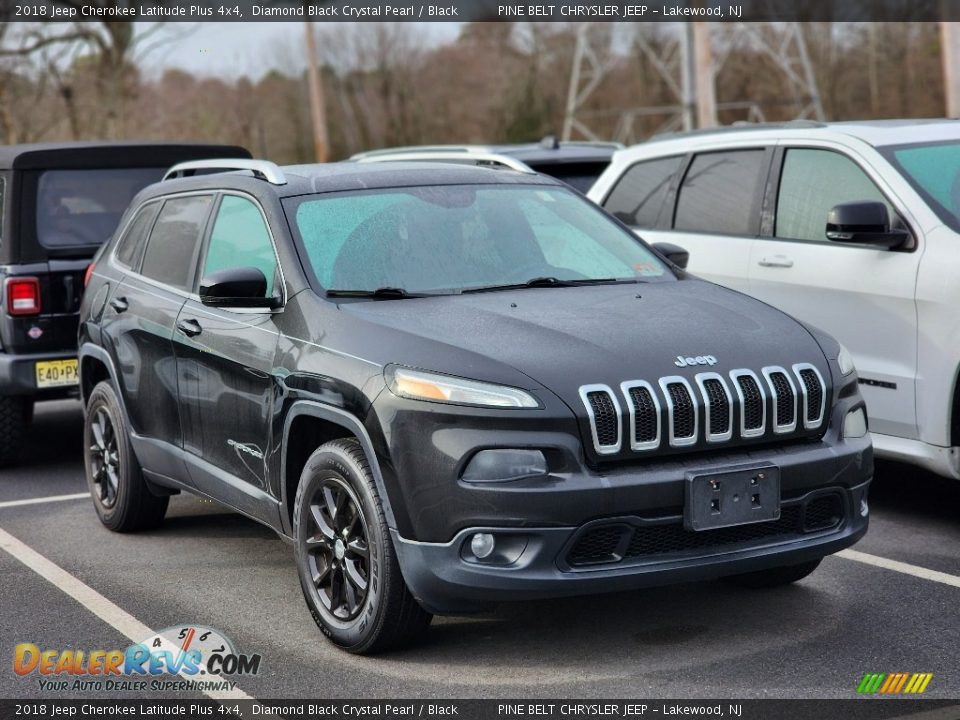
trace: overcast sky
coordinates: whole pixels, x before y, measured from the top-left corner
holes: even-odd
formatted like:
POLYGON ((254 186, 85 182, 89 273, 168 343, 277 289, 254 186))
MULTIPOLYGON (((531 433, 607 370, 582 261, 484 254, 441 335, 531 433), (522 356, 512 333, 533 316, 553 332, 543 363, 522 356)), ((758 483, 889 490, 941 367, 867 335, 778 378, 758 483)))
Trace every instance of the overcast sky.
MULTIPOLYGON (((188 28, 183 24, 170 23, 163 31, 171 41, 165 42, 147 56, 143 70, 159 74, 169 68, 181 68, 194 74, 233 78, 246 75, 256 80, 286 58, 296 57, 303 49, 304 26, 302 22, 285 23, 277 22, 235 22, 231 23, 206 23, 193 25, 188 28)), ((420 23, 417 30, 423 32, 425 42, 430 43, 455 38, 460 23, 420 23)), ((145 28, 153 23, 141 23, 145 28)))

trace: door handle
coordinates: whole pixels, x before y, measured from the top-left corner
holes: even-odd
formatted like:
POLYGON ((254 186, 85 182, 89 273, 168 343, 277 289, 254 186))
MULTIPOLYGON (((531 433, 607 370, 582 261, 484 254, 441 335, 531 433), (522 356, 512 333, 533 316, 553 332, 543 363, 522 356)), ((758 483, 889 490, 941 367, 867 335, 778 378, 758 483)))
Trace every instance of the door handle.
POLYGON ((178 320, 176 327, 180 332, 189 337, 193 337, 200 334, 202 332, 202 328, 196 320, 192 319, 186 319, 184 320, 178 320))
POLYGON ((127 299, 124 297, 115 297, 110 300, 110 305, 117 313, 121 313, 126 311, 129 307, 127 299))
POLYGON ((759 260, 759 265, 765 267, 773 267, 790 268, 794 264, 792 260, 783 255, 777 255, 769 257, 764 257, 759 260))

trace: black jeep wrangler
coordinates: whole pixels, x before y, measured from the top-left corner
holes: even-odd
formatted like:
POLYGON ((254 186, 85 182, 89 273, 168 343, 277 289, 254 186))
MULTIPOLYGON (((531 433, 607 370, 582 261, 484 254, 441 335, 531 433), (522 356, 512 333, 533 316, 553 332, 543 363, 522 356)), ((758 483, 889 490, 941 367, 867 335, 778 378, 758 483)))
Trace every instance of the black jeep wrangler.
MULTIPOLYGON (((85 419, 86 470, 97 514, 108 528, 126 532, 159 524, 171 493, 185 490, 218 500, 273 528, 294 545, 303 595, 319 627, 337 644, 353 652, 374 652, 405 643, 424 630, 433 613, 470 612, 500 601, 629 589, 657 583, 728 576, 751 587, 784 584, 804 578, 827 555, 855 543, 867 530, 872 451, 853 364, 835 341, 756 300, 688 276, 595 206, 558 181, 534 173, 429 163, 342 164, 286 167, 257 161, 223 165, 243 170, 167 180, 141 191, 98 260, 82 301, 79 356, 85 419)), ((186 177, 195 169, 189 162, 171 173, 186 177)))
POLYGON ((34 401, 76 396, 78 380, 76 346, 77 320, 86 269, 95 252, 113 233, 132 197, 144 187, 160 179, 169 165, 197 158, 249 156, 244 149, 232 146, 143 143, 51 143, 30 145, 0 146, 0 284, 3 296, 0 312, 0 466, 15 460, 32 417, 34 401))

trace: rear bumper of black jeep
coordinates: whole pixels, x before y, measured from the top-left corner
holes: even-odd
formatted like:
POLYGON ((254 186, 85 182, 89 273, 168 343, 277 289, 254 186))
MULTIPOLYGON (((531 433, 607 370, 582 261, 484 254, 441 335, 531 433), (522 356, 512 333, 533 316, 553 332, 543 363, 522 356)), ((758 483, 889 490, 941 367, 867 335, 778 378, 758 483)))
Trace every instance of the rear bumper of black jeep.
POLYGON ((57 399, 79 396, 79 388, 77 384, 72 385, 46 388, 38 388, 36 378, 36 362, 71 359, 77 358, 77 352, 73 351, 48 352, 33 354, 9 354, 0 352, 0 396, 31 396, 38 400, 57 399))

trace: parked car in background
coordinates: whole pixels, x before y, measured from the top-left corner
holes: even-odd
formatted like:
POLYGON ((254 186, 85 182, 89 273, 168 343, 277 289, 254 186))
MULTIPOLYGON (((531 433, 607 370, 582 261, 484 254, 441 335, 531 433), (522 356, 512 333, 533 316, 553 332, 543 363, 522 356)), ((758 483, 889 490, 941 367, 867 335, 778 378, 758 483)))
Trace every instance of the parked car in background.
POLYGON ((35 401, 77 395, 77 319, 86 271, 95 252, 111 236, 132 197, 144 187, 160 179, 168 166, 185 160, 210 157, 250 156, 243 148, 217 145, 147 143, 50 143, 44 144, 0 146, 0 279, 3 300, 0 309, 0 466, 15 460, 29 426, 35 401))
POLYGON ((548 136, 538 143, 487 145, 449 145, 400 147, 371 151, 354 155, 350 160, 368 162, 426 160, 471 162, 477 164, 504 164, 515 169, 521 169, 521 164, 535 171, 558 179, 582 193, 586 192, 607 167, 615 151, 624 148, 622 144, 613 142, 573 141, 560 142, 554 136, 548 136))
POLYGON ((849 348, 858 368, 877 456, 910 462, 951 478, 960 478, 960 281, 960 123, 949 119, 827 123, 800 122, 769 126, 737 127, 667 136, 620 152, 588 196, 649 240, 671 242, 689 253, 689 268, 694 274, 752 295, 829 332, 849 348))
POLYGON ((872 454, 855 370, 834 340, 751 298, 689 276, 668 263, 619 223, 563 183, 532 172, 434 163, 344 163, 281 168, 266 162, 223 161, 224 174, 177 178, 196 169, 189 162, 138 195, 92 272, 83 300, 80 334, 81 384, 86 413, 83 448, 92 501, 105 527, 128 532, 160 523, 170 493, 185 490, 215 499, 274 529, 293 544, 303 595, 316 623, 335 644, 357 653, 376 652, 416 640, 436 613, 473 612, 500 601, 624 590, 652 584, 723 577, 752 588, 788 584, 811 574, 824 556, 855 543, 867 530, 872 454))

